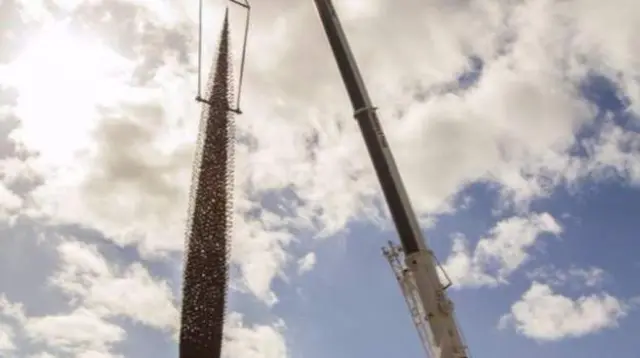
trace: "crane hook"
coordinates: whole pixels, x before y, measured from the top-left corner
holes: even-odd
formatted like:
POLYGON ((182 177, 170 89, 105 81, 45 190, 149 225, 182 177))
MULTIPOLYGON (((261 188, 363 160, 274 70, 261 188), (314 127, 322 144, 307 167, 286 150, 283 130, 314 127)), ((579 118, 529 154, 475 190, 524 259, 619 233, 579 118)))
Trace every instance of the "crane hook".
MULTIPOLYGON (((250 12, 251 8, 248 0, 242 0, 245 2, 241 2, 237 0, 229 0, 229 1, 246 9, 247 13, 246 17, 244 34, 241 58, 240 71, 237 87, 236 103, 235 108, 230 108, 228 110, 237 114, 242 114, 240 107, 240 105, 242 90, 247 45, 250 20, 250 12)), ((203 0, 199 0, 198 38, 198 84, 196 100, 197 101, 202 103, 211 104, 201 96, 202 78, 202 32, 203 0)))

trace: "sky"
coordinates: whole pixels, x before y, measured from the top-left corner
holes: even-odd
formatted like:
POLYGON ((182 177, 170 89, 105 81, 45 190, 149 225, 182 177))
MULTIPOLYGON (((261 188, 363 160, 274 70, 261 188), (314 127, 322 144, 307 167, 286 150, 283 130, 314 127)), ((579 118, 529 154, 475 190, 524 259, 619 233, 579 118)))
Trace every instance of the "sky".
MULTIPOLYGON (((454 285, 448 290, 472 357, 637 357, 640 299, 638 244, 640 195, 640 3, 633 0, 402 0, 334 0, 428 241, 454 285)), ((197 87, 197 1, 157 0, 0 0, 0 358, 176 358, 185 222, 200 108, 194 100, 197 87)), ((237 118, 235 225, 231 256, 232 269, 224 357, 258 358, 375 357, 425 357, 405 303, 380 247, 397 239, 344 89, 312 1, 256 0, 253 5, 240 109, 245 113, 237 118)), ((227 3, 221 0, 204 0, 203 76, 207 76, 227 3)), ((242 8, 230 7, 235 79, 238 74, 245 15, 242 8)))

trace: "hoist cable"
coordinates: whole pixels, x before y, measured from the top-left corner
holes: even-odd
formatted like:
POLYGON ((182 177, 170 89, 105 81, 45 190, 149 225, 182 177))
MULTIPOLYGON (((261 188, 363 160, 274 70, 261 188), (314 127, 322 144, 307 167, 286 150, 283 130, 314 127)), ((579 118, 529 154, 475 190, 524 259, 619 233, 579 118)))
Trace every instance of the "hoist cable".
MULTIPOLYGON (((247 13, 245 24, 244 34, 241 58, 239 80, 238 78, 236 103, 235 108, 228 107, 228 109, 237 114, 241 114, 240 106, 241 100, 247 49, 248 45, 248 37, 250 22, 250 12, 251 8, 249 3, 247 0, 243 3, 235 0, 229 0, 232 2, 246 9, 247 13)), ((203 103, 210 104, 207 100, 202 98, 201 92, 202 90, 202 56, 203 18, 203 0, 199 0, 198 19, 198 58, 197 93, 196 100, 203 103)))
POLYGON ((202 32, 203 4, 203 0, 199 0, 198 19, 198 50, 197 69, 198 73, 197 78, 197 95, 196 100, 201 100, 202 74, 202 32))
POLYGON ((243 5, 247 10, 243 43, 242 55, 241 59, 240 72, 238 84, 236 104, 236 107, 239 111, 240 107, 240 102, 242 93, 242 89, 244 73, 246 55, 246 51, 248 42, 248 38, 250 19, 250 7, 247 1, 247 5, 243 5))

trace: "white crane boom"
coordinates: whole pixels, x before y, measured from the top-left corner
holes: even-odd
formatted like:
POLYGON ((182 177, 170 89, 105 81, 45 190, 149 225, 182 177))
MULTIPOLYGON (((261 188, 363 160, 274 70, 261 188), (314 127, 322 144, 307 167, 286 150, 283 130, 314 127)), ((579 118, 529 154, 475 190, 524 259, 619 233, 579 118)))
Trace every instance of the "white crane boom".
POLYGON ((405 280, 414 288, 415 297, 410 299, 418 305, 417 312, 422 312, 430 330, 428 341, 431 358, 469 358, 453 313, 453 304, 445 292, 446 288, 440 281, 433 252, 427 247, 417 218, 414 212, 377 115, 370 99, 363 80, 341 24, 331 0, 314 0, 317 10, 354 110, 354 116, 357 121, 397 231, 404 255, 407 272, 405 280))
POLYGON ((428 357, 435 357, 438 355, 434 351, 435 344, 431 330, 426 319, 426 314, 422 305, 418 291, 413 276, 404 263, 404 256, 401 247, 390 242, 389 245, 382 250, 390 265, 396 279, 400 287, 413 321, 418 333, 422 345, 428 357))

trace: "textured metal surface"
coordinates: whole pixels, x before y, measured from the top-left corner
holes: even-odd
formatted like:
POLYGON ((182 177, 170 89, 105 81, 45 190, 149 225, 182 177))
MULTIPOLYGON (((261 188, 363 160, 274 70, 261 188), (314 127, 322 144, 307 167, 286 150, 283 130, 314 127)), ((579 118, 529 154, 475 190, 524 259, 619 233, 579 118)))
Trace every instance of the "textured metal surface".
POLYGON ((229 60, 229 40, 228 17, 226 15, 219 43, 218 57, 213 66, 208 84, 207 99, 209 103, 204 105, 194 164, 189 219, 187 229, 180 338, 180 358, 216 358, 221 357, 228 277, 228 259, 232 228, 233 204, 233 167, 234 131, 232 114, 228 110, 231 99, 229 60))

